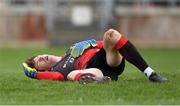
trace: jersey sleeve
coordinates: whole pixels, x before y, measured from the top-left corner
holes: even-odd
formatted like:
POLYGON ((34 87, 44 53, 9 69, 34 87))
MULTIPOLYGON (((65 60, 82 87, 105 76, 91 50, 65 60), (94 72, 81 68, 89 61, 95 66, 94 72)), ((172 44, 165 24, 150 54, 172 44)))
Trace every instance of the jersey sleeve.
POLYGON ((57 72, 52 72, 46 71, 44 72, 37 72, 36 75, 36 79, 38 79, 42 80, 40 79, 45 80, 56 80, 63 81, 64 79, 64 77, 61 73, 57 72))

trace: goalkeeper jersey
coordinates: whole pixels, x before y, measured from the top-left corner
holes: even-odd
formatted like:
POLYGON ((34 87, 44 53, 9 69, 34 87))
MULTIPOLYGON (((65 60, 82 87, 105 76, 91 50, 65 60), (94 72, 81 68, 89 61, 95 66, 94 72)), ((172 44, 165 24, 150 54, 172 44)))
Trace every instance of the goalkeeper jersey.
POLYGON ((82 55, 77 58, 73 58, 70 54, 71 53, 68 53, 64 56, 62 60, 57 63, 51 70, 44 72, 37 72, 37 79, 43 79, 60 80, 67 80, 67 76, 70 72, 74 70, 85 69, 86 67, 86 65, 91 58, 102 48, 102 41, 97 41, 97 46, 95 47, 91 47, 84 51, 82 55))

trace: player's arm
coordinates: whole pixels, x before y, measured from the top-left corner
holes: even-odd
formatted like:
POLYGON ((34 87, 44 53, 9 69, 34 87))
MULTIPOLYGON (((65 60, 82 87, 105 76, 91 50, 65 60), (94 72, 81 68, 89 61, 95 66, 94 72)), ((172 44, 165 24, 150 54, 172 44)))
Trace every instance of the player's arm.
POLYGON ((63 75, 61 73, 57 72, 50 72, 46 71, 48 72, 37 72, 36 77, 36 79, 51 80, 58 80, 63 81, 64 79, 63 75))
POLYGON ((61 73, 57 72, 48 72, 50 71, 40 72, 38 71, 34 68, 29 67, 26 63, 21 64, 23 65, 24 72, 27 77, 35 79, 38 79, 42 80, 40 79, 45 80, 58 80, 63 81, 64 79, 63 75, 61 73))

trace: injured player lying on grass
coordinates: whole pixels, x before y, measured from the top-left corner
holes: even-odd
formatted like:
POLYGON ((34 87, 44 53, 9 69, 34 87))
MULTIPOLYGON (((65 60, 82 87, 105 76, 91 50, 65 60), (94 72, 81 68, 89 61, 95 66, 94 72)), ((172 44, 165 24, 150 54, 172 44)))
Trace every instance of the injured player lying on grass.
POLYGON ((66 80, 80 81, 78 82, 82 84, 93 83, 100 83, 109 82, 113 80, 117 81, 119 76, 123 73, 125 66, 125 61, 127 61, 132 64, 145 74, 146 77, 152 82, 160 82, 158 83, 164 82, 167 80, 156 73, 147 63, 140 54, 132 43, 120 33, 116 30, 112 29, 110 29, 104 33, 103 38, 102 40, 97 41, 93 39, 81 41, 72 45, 66 52, 65 55, 61 56, 57 56, 46 54, 45 54, 34 56, 26 60, 23 64, 24 71, 27 76, 31 78, 38 79, 51 80, 68 81, 66 80))

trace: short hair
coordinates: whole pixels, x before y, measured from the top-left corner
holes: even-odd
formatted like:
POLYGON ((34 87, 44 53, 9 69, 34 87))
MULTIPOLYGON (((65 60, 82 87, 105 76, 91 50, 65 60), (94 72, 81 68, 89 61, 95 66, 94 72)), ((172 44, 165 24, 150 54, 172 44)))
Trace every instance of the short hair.
POLYGON ((34 58, 37 56, 33 56, 29 58, 24 62, 27 63, 28 66, 32 68, 35 68, 35 63, 34 58))

